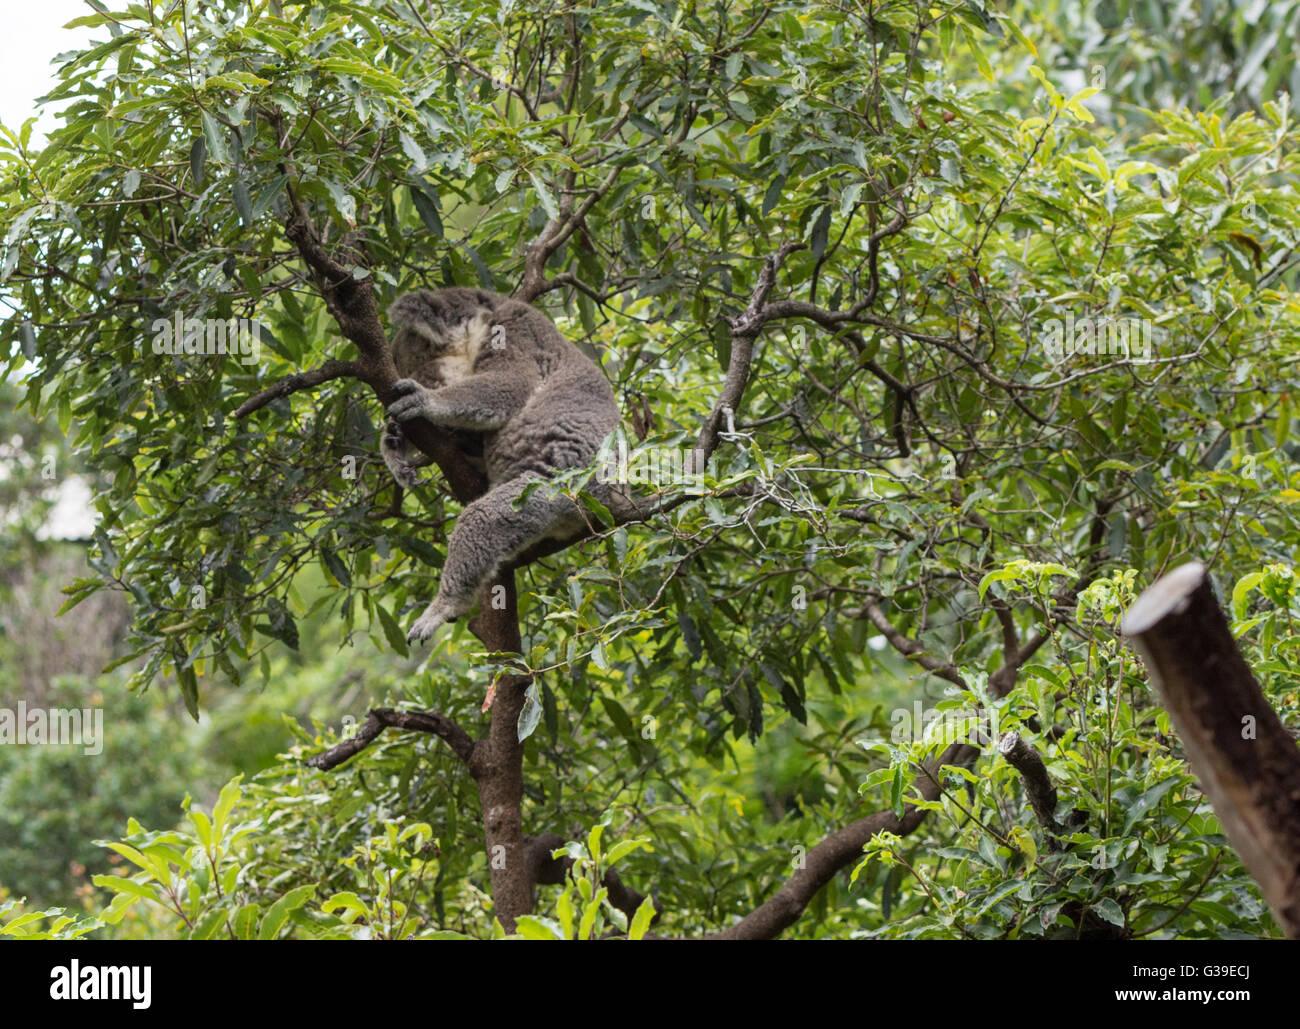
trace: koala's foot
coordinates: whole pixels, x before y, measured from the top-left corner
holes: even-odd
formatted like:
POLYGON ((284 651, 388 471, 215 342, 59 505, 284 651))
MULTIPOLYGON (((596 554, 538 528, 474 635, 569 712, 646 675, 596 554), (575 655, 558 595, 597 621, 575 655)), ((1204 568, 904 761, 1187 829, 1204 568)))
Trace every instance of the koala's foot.
POLYGON ((428 607, 412 626, 407 635, 407 644, 412 644, 427 641, 444 624, 454 620, 454 616, 441 608, 435 602, 428 607))
POLYGON ((390 419, 386 425, 381 444, 381 453, 384 461, 394 479, 402 486, 409 489, 417 485, 419 477, 416 466, 406 459, 406 441, 399 422, 390 419))
POLYGON ((410 489, 416 486, 419 481, 418 470, 411 464, 404 462, 400 464, 391 465, 390 470, 394 478, 403 488, 410 489))
POLYGON ((426 416, 432 408, 431 397, 432 391, 415 380, 407 378, 399 380, 394 387, 394 392, 397 398, 388 405, 387 412, 391 417, 399 421, 407 421, 426 416))

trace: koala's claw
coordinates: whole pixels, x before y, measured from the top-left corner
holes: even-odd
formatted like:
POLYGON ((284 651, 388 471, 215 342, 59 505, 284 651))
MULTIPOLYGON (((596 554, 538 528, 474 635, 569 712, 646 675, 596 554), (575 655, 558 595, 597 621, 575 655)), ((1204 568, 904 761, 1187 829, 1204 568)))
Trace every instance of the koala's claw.
POLYGON ((389 404, 387 410, 390 417, 400 422, 421 417, 427 405, 427 389, 413 379, 402 379, 395 384, 394 389, 397 398, 389 404))
POLYGON ((438 628, 448 620, 442 612, 434 610, 427 610, 412 626, 407 635, 407 645, 426 641, 431 638, 438 628))

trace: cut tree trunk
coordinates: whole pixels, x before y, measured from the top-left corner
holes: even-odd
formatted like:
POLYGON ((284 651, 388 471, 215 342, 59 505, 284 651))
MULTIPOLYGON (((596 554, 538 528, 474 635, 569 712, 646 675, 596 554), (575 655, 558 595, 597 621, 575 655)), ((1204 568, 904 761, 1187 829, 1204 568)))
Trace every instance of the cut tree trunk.
POLYGON ((1122 620, 1121 633, 1131 638, 1184 747, 1189 762, 1236 852, 1257 883, 1283 931, 1292 939, 1300 938, 1300 748, 1282 725, 1236 645, 1202 564, 1192 561, 1158 580, 1137 599, 1122 620))

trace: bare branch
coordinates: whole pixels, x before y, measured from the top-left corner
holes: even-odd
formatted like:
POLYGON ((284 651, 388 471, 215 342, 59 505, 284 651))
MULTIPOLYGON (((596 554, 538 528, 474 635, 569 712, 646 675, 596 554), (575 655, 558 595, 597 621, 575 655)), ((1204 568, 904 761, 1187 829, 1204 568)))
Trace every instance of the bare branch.
POLYGON ((577 209, 573 211, 573 196, 568 194, 563 200, 558 219, 548 220, 537 236, 527 247, 523 280, 513 294, 516 299, 530 303, 543 294, 559 285, 558 281, 547 280, 544 271, 545 264, 583 222, 592 208, 614 185, 623 169, 619 165, 611 168, 605 178, 591 190, 577 209))
POLYGON ((431 733, 444 739, 460 759, 469 765, 476 743, 454 720, 434 712, 401 711, 388 708, 371 709, 367 719, 355 736, 308 759, 306 765, 326 771, 333 769, 366 748, 387 728, 398 728, 403 730, 431 733))
POLYGON ((803 242, 787 242, 780 245, 776 253, 767 257, 745 311, 731 321, 731 352, 726 375, 720 395, 697 438, 693 458, 695 470, 701 469, 718 445, 719 433, 725 413, 737 411, 748 381, 755 340, 764 325, 769 319, 767 300, 775 284, 777 273, 788 255, 805 247, 803 242))
POLYGON ((936 675, 964 689, 968 688, 966 682, 954 665, 925 653, 925 647, 919 642, 906 636, 891 623, 877 601, 873 600, 864 605, 858 612, 852 612, 857 617, 864 615, 899 653, 936 675))
POLYGON ((1055 818, 1058 799, 1057 791, 1049 776, 1042 758, 1034 747, 1021 738, 1018 733, 1008 732, 1002 736, 998 743, 998 751, 1020 774, 1026 793, 1039 825, 1049 834, 1056 835, 1065 831, 1055 818))

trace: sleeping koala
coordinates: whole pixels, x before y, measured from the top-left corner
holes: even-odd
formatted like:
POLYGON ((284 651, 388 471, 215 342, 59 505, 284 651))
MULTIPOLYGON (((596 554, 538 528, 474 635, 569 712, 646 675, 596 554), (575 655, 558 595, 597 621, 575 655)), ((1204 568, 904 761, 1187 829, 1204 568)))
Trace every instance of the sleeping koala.
MULTIPOLYGON (((481 458, 489 484, 488 493, 466 505, 455 523, 436 597, 408 632, 408 641, 425 641, 443 624, 469 612, 481 587, 491 581, 508 562, 545 537, 564 538, 585 525, 582 509, 567 497, 538 486, 516 507, 526 485, 551 473, 588 464, 621 418, 610 385, 599 368, 558 331, 549 318, 529 305, 482 289, 451 288, 405 294, 389 306, 389 319, 396 329, 392 354, 401 380, 395 385, 399 396, 387 407, 391 419, 381 447, 387 465, 402 485, 413 484, 416 474, 400 424, 420 417, 456 433, 457 446, 472 456, 481 442, 481 458)), ((594 482, 585 487, 605 503, 609 486, 594 482)))

